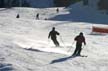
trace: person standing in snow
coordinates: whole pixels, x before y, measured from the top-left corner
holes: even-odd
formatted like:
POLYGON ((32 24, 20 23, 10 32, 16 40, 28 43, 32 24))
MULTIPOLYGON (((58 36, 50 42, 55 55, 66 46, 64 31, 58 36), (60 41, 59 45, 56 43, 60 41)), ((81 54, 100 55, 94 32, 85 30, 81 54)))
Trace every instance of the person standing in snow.
POLYGON ((36 14, 36 19, 39 19, 39 13, 36 14))
POLYGON ((16 18, 20 18, 20 16, 21 15, 17 14, 16 18))
POLYGON ((56 10, 57 14, 59 12, 59 8, 57 8, 56 10))
POLYGON ((82 32, 80 32, 80 34, 73 39, 76 41, 76 48, 73 54, 73 56, 80 56, 80 55, 82 48, 82 44, 83 42, 85 46, 86 44, 85 37, 84 37, 82 32))
POLYGON ((48 38, 52 37, 51 38, 51 39, 55 45, 55 46, 59 46, 59 42, 57 40, 57 35, 60 35, 59 32, 55 31, 55 26, 54 28, 53 26, 52 31, 50 31, 48 38))

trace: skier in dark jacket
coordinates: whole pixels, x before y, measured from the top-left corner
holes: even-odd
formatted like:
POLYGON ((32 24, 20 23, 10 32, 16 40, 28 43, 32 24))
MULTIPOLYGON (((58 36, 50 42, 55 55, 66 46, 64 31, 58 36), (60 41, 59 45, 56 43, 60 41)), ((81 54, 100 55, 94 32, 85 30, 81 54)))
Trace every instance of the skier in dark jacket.
POLYGON ((56 10, 57 14, 59 12, 59 8, 57 8, 56 10))
POLYGON ((80 55, 82 48, 82 44, 83 42, 85 46, 86 45, 85 38, 86 37, 84 37, 82 32, 80 32, 80 34, 73 39, 76 41, 76 48, 73 54, 73 56, 80 56, 80 55))
POLYGON ((52 31, 50 31, 48 38, 52 37, 51 38, 51 39, 56 46, 59 46, 59 42, 57 40, 57 35, 60 35, 59 32, 55 31, 55 26, 54 28, 53 26, 52 31))
POLYGON ((40 20, 39 19, 39 13, 36 14, 36 19, 40 20))
POLYGON ((21 15, 17 14, 16 18, 20 18, 20 16, 21 15))

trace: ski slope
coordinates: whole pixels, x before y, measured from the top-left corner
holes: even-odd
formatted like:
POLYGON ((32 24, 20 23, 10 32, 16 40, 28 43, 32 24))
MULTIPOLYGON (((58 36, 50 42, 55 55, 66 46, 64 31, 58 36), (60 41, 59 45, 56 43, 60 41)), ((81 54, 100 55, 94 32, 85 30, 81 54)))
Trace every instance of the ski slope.
POLYGON ((108 24, 107 18, 108 20, 108 15, 103 13, 103 12, 93 7, 89 6, 84 6, 82 2, 78 2, 80 3, 77 3, 73 5, 71 5, 67 8, 65 9, 68 10, 68 13, 58 14, 60 15, 50 18, 53 20, 66 21, 81 22, 93 23, 98 24, 108 24))
MULTIPOLYGON (((94 18, 94 16, 89 17, 84 20, 85 17, 81 19, 83 19, 83 21, 75 21, 71 20, 74 19, 78 20, 82 18, 72 17, 73 14, 67 15, 66 19, 65 16, 60 16, 58 15, 64 14, 68 14, 70 13, 69 8, 61 8, 59 13, 56 13, 55 8, 36 9, 30 8, 11 8, 13 9, 9 9, 3 10, 5 9, 0 9, 0 71, 107 71, 108 69, 108 43, 108 34, 91 34, 92 25, 99 26, 108 27, 108 25, 104 23, 86 22, 86 20, 93 17, 94 18), (80 33, 80 32, 84 32, 84 35, 86 38, 87 45, 86 46, 82 46, 84 47, 81 54, 83 55, 87 55, 89 57, 70 57, 73 52, 75 48, 74 37, 80 33), (60 43, 61 47, 55 47, 51 40, 49 39, 48 38, 48 34, 50 30, 51 30, 53 26, 55 26, 57 31, 61 32, 60 33, 60 36, 58 36, 58 40, 60 43), (41 15, 40 20, 36 20, 35 17, 35 13, 37 13, 37 12, 41 13, 41 15), (15 18, 17 13, 20 13, 21 17, 19 19, 15 18), (47 17, 47 18, 51 20, 46 20, 43 19, 47 17), (63 19, 63 21, 59 21, 59 18, 63 19), (54 17, 57 17, 55 20, 54 17), (58 17, 58 20, 57 22, 57 19, 58 17), (50 19, 52 19, 53 18, 53 20, 50 19)), ((79 14, 77 13, 78 11, 81 12, 80 16, 85 16, 84 13, 82 15, 82 11, 87 12, 85 11, 86 9, 88 10, 89 8, 82 7, 81 9, 81 6, 79 11, 78 9, 80 5, 79 6, 79 2, 76 6, 76 9, 78 10, 72 10, 75 11, 77 12, 75 13, 74 11, 74 17, 75 15, 79 14)), ((105 20, 106 19, 102 17, 108 17, 98 13, 98 17, 100 17, 102 16, 101 20, 105 20)), ((91 14, 91 11, 88 11, 87 15, 91 14)), ((73 6, 69 7, 71 8, 75 8, 74 4, 73 6)), ((98 12, 93 10, 94 14, 98 12)), ((96 21, 98 20, 94 19, 92 19, 92 21, 96 21)), ((107 19, 105 22, 108 23, 107 19)), ((96 17, 97 13, 95 16, 96 17)))

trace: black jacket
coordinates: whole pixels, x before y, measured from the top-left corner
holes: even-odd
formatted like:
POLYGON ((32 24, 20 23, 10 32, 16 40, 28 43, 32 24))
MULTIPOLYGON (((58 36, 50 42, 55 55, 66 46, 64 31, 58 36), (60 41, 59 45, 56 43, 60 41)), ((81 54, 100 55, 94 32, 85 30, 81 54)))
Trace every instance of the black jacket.
POLYGON ((81 44, 81 46, 83 42, 86 46, 85 37, 83 36, 79 36, 81 35, 77 36, 73 39, 78 43, 76 44, 81 44))
POLYGON ((52 30, 53 31, 50 31, 48 38, 52 37, 50 38, 52 39, 56 39, 58 37, 55 35, 59 35, 60 34, 56 31, 52 30))

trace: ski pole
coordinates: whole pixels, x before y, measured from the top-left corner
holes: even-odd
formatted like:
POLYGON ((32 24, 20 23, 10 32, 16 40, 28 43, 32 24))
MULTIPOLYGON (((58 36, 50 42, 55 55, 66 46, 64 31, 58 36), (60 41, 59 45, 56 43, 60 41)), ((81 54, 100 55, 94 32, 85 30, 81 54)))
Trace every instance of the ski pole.
POLYGON ((50 39, 48 39, 48 44, 50 44, 50 39))
POLYGON ((64 42, 62 38, 62 36, 60 36, 60 38, 64 46, 65 46, 64 42))
POLYGON ((75 40, 72 44, 72 46, 69 48, 68 52, 70 52, 71 48, 72 47, 75 42, 75 40))
POLYGON ((83 49, 82 47, 83 50, 86 45, 83 45, 83 49))

